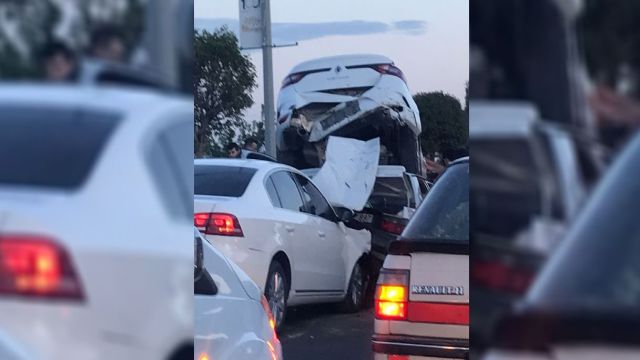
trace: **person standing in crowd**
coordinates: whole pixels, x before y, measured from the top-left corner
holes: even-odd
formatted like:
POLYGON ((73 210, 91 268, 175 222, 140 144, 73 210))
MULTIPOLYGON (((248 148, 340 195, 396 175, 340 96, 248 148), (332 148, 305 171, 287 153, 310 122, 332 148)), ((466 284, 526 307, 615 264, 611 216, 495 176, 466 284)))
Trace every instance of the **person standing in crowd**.
POLYGON ((242 151, 239 145, 233 142, 232 142, 228 144, 226 148, 228 157, 231 158, 240 158, 241 156, 241 151, 242 151))
POLYGON ((243 149, 250 151, 254 151, 254 152, 258 151, 258 142, 255 138, 251 137, 250 137, 246 139, 244 143, 243 149))
POLYGON ((124 37, 117 27, 112 25, 104 25, 97 28, 92 32, 89 52, 91 57, 113 62, 122 63, 126 61, 126 47, 124 37))
POLYGON ((46 80, 56 82, 70 82, 76 80, 78 73, 78 62, 77 57, 74 51, 64 43, 57 41, 52 41, 44 47, 42 54, 42 59, 44 70, 46 80))

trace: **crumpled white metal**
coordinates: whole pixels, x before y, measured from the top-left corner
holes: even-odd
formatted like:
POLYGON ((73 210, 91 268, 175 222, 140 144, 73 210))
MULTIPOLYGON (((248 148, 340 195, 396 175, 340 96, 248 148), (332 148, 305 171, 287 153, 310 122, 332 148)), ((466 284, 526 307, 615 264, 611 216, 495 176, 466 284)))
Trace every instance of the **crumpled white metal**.
POLYGON ((362 210, 372 192, 378 168, 380 149, 380 139, 376 138, 368 141, 361 141, 355 139, 331 136, 328 142, 326 153, 326 161, 312 180, 333 206, 339 206, 358 211, 362 210))

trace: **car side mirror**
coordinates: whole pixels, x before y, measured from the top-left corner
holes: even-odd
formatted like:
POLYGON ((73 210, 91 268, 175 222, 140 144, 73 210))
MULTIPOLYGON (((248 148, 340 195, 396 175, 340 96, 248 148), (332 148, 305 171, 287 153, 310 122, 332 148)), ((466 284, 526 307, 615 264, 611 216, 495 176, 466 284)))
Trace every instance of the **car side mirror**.
POLYGON ((201 276, 196 280, 194 280, 194 294, 201 295, 215 295, 218 293, 218 289, 213 279, 207 270, 204 267, 201 272, 201 276))
POLYGON ((353 219, 355 215, 355 214, 353 210, 342 207, 335 207, 334 209, 338 218, 338 220, 342 222, 347 223, 353 219))
POLYGON ((197 234, 194 234, 194 283, 202 276, 203 268, 203 263, 204 259, 202 239, 197 234))
POLYGON ((218 289, 214 281, 209 273, 204 266, 204 255, 202 239, 196 234, 194 237, 194 294, 203 295, 215 295, 218 293, 218 289))

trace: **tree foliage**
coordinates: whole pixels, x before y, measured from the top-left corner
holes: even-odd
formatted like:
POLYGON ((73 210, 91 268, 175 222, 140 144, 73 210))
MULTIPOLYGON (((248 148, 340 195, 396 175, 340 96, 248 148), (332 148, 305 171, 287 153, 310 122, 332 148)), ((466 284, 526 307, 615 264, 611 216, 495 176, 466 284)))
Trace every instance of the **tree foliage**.
POLYGON ((422 132, 420 135, 420 141, 423 152, 428 153, 443 152, 448 150, 466 147, 468 138, 468 115, 457 98, 442 92, 432 92, 428 93, 418 93, 413 97, 419 109, 420 113, 422 128, 422 132))
POLYGON ((227 142, 254 132, 258 135, 259 130, 257 125, 245 122, 242 115, 244 110, 253 104, 251 93, 256 84, 256 76, 255 67, 247 56, 241 54, 236 35, 227 28, 223 27, 211 33, 205 31, 194 31, 194 42, 195 58, 193 84, 195 99, 194 119, 195 123, 194 145, 196 157, 220 155, 220 151, 227 142))
POLYGON ((587 0, 581 17, 578 24, 580 31, 581 44, 584 50, 589 70, 599 80, 614 85, 618 77, 621 65, 627 65, 637 72, 640 71, 640 1, 616 0, 587 0))

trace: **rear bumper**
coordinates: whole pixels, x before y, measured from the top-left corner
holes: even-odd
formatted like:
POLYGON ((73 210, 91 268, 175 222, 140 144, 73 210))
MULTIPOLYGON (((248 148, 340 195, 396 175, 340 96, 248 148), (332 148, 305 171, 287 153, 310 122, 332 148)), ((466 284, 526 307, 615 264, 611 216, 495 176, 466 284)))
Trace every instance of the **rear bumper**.
POLYGON ((469 359, 469 339, 453 339, 388 335, 374 335, 372 339, 373 351, 377 353, 399 355, 412 355, 428 357, 459 359, 469 359))

